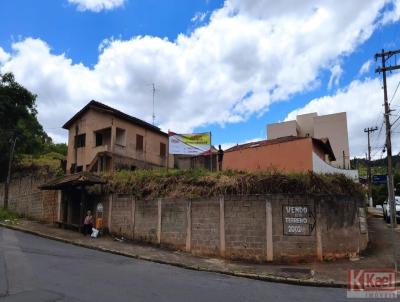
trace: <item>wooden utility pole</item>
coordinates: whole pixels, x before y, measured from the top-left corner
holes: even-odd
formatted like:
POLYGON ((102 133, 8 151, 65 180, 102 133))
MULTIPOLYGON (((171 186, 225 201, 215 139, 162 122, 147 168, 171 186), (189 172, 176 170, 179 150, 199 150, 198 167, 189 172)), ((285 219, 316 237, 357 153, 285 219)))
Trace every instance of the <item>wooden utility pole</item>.
POLYGON ((391 111, 389 107, 387 92, 387 85, 386 72, 395 70, 400 69, 400 65, 386 66, 386 61, 394 55, 400 54, 400 50, 385 52, 383 48, 381 53, 375 54, 375 60, 381 57, 381 62, 382 66, 377 68, 374 72, 381 73, 382 71, 383 79, 384 101, 384 108, 385 112, 384 114, 386 130, 386 146, 387 150, 388 182, 388 200, 390 207, 390 217, 392 230, 391 233, 391 237, 393 248, 393 254, 395 270, 397 273, 397 265, 395 241, 394 230, 397 224, 396 217, 396 210, 393 181, 392 160, 391 132, 390 115, 391 111))
POLYGON ((370 133, 374 132, 375 131, 379 129, 376 127, 372 127, 374 128, 366 128, 365 127, 364 132, 367 133, 368 141, 368 149, 367 168, 368 188, 368 198, 369 206, 372 207, 373 207, 372 193, 372 184, 371 165, 371 154, 370 137, 370 133))
POLYGON ((12 163, 14 155, 17 138, 16 137, 12 140, 11 145, 11 146, 9 158, 8 171, 5 185, 4 196, 4 203, 3 205, 4 209, 8 209, 9 193, 9 188, 11 180, 11 175, 12 163))

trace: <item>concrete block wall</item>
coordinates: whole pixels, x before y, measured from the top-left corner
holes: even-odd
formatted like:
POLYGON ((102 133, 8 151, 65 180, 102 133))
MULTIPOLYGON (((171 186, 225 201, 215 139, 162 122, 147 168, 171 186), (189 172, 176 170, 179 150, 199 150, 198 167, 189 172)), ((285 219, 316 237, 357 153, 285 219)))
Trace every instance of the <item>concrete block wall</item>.
POLYGON ((283 227, 283 212, 285 206, 309 206, 315 213, 314 200, 307 196, 285 195, 275 195, 266 199, 272 204, 272 213, 273 225, 272 229, 273 237, 273 258, 276 260, 285 262, 291 260, 313 260, 317 259, 317 253, 316 230, 314 230, 310 236, 305 236, 285 235, 283 227))
MULTIPOLYGON (((270 195, 227 196, 190 199, 159 198, 152 200, 140 200, 131 195, 112 194, 110 195, 94 195, 88 196, 94 204, 101 202, 103 206, 103 225, 112 233, 129 239, 156 244, 179 250, 183 250, 198 255, 259 262, 270 261, 286 262, 291 261, 311 261, 347 257, 358 253, 366 248, 368 241, 368 233, 361 231, 361 224, 363 208, 363 201, 341 196, 270 195), (288 234, 283 222, 285 207, 307 207, 311 213, 309 219, 314 219, 315 224, 311 225, 308 234, 288 234)), ((59 211, 59 195, 57 191, 41 191, 37 188, 49 178, 32 175, 18 179, 14 179, 11 184, 9 205, 10 209, 26 217, 41 221, 54 222, 58 220, 59 211)), ((0 206, 3 206, 4 186, 0 186, 0 206)))
POLYGON ((246 259, 260 262, 266 260, 266 212, 265 199, 261 196, 233 196, 224 200, 225 216, 225 256, 231 259, 246 259))
POLYGON ((158 204, 157 200, 135 200, 135 213, 134 220, 135 218, 134 229, 134 238, 132 239, 153 243, 158 243, 157 239, 158 221, 158 204))
POLYGON ((356 254, 365 249, 368 242, 368 234, 361 234, 359 222, 359 211, 363 206, 363 202, 344 197, 284 195, 261 195, 216 197, 212 198, 136 200, 132 197, 113 194, 112 199, 110 232, 134 240, 149 242, 179 250, 184 250, 197 255, 219 257, 235 260, 246 260, 255 262, 274 261, 280 262, 299 261, 311 261, 347 257, 356 254), (297 235, 285 234, 283 219, 283 210, 289 206, 308 206, 315 223, 311 226, 309 234, 297 235))
POLYGON ((188 201, 183 199, 163 199, 161 202, 161 232, 160 236, 161 242, 159 242, 165 246, 167 246, 181 250, 184 250, 186 246, 187 224, 188 224, 187 217, 187 213, 188 201))
POLYGON ((219 198, 212 198, 210 199, 197 199, 191 201, 191 235, 190 250, 193 254, 209 256, 219 255, 220 249, 220 205, 219 198))
MULTIPOLYGON (((26 176, 12 179, 9 189, 9 209, 25 217, 44 222, 53 222, 57 220, 57 216, 58 206, 57 201, 58 195, 57 191, 42 191, 37 187, 48 181, 51 175, 43 176, 33 174, 26 176)), ((0 206, 4 206, 4 182, 0 186, 0 206)))
POLYGON ((132 238, 133 236, 132 201, 132 197, 129 195, 115 195, 111 203, 112 207, 111 214, 111 228, 112 232, 118 233, 118 234, 127 238, 132 238))
POLYGON ((368 233, 360 234, 359 218, 359 211, 361 204, 355 202, 351 202, 348 198, 333 198, 326 197, 315 200, 316 206, 320 205, 322 232, 322 248, 324 255, 324 259, 331 259, 349 256, 353 253, 356 254, 367 247, 368 241, 368 233), (347 240, 336 240, 341 237, 349 239, 347 240), (336 217, 342 217, 342 219, 336 219, 336 217))

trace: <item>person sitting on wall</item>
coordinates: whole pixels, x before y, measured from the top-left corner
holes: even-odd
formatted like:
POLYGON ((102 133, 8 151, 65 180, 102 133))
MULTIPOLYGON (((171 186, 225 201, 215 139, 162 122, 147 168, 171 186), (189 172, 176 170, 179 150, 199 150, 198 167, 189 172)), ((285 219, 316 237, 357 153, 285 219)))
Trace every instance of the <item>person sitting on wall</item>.
POLYGON ((83 229, 85 237, 87 235, 91 235, 93 226, 93 217, 90 210, 88 212, 87 210, 87 215, 84 220, 84 227, 83 229))

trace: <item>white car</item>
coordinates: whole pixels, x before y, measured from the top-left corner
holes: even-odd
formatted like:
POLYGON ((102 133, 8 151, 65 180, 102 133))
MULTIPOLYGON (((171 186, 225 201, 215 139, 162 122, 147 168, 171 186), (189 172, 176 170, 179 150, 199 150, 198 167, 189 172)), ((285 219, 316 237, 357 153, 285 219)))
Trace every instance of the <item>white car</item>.
MULTIPOLYGON (((390 223, 390 205, 387 200, 383 203, 383 217, 387 223, 390 223)), ((398 222, 400 219, 400 196, 395 196, 396 208, 396 216, 398 222)))

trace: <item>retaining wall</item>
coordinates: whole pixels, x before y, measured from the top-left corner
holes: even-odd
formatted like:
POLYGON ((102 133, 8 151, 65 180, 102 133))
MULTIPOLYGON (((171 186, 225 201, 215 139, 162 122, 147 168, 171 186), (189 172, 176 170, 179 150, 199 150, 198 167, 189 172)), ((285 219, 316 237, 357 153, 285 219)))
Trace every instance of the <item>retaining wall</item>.
POLYGON ((204 256, 214 256, 237 260, 246 260, 258 262, 269 261, 309 261, 338 258, 353 256, 366 248, 368 241, 365 214, 362 201, 354 200, 350 197, 279 195, 223 196, 213 198, 137 200, 131 196, 114 194, 109 197, 111 206, 106 208, 107 214, 111 219, 107 226, 112 234, 139 241, 143 241, 204 256))
MULTIPOLYGON (((364 202, 349 196, 270 195, 225 196, 209 198, 185 199, 174 199, 162 198, 151 200, 136 199, 130 195, 113 194, 88 197, 96 204, 101 202, 103 206, 103 225, 110 233, 133 240, 146 242, 192 253, 198 255, 259 262, 270 261, 310 261, 354 256, 367 247, 368 239, 364 202)), ((60 220, 62 210, 60 206, 61 194, 57 191, 40 191, 37 187, 49 179, 33 175, 13 180, 10 187, 10 195, 9 208, 24 216, 40 221, 53 222, 60 220)), ((0 185, 0 206, 3 206, 4 186, 0 185)))
MULTIPOLYGON (((15 178, 10 182, 9 193, 9 201, 8 206, 10 210, 17 213, 22 216, 36 220, 46 222, 54 222, 57 220, 59 195, 58 191, 43 191, 37 188, 53 177, 51 175, 43 176, 33 174, 22 177, 15 178)), ((0 207, 3 207, 4 203, 4 182, 0 186, 0 207)))

